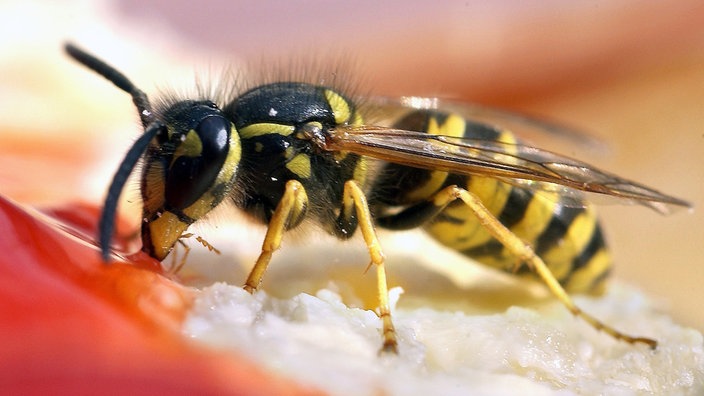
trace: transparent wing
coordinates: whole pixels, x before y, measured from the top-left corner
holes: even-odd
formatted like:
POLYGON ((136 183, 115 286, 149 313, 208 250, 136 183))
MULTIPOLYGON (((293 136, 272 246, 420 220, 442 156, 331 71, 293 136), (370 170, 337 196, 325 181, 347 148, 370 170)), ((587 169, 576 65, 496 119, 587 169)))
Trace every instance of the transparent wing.
POLYGON ((438 110, 445 113, 451 113, 460 115, 470 122, 474 122, 493 127, 498 130, 508 130, 525 142, 530 142, 530 144, 562 151, 579 149, 594 154, 602 154, 609 153, 609 147, 605 142, 583 130, 561 122, 531 116, 475 104, 434 98, 418 97, 409 96, 397 98, 378 97, 366 98, 362 101, 364 114, 369 114, 369 120, 371 124, 388 126, 404 114, 415 109, 438 110))
POLYGON ((330 133, 325 149, 336 151, 348 151, 386 161, 414 167, 444 171, 466 175, 478 175, 496 178, 521 187, 539 190, 556 191, 568 197, 580 198, 582 192, 594 193, 644 205, 664 214, 669 213, 676 207, 690 207, 688 202, 666 195, 648 187, 601 170, 588 164, 544 150, 521 144, 509 144, 491 141, 443 136, 376 126, 338 127, 330 133))

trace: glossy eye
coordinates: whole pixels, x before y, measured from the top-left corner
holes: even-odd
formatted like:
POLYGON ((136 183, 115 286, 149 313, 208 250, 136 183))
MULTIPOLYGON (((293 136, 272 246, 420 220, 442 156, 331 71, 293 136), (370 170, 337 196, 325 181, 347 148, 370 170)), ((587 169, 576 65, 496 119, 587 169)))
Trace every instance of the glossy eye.
POLYGON ((166 176, 165 194, 166 202, 171 208, 181 210, 190 206, 205 194, 213 185, 227 157, 229 151, 230 129, 230 121, 218 113, 214 114, 209 112, 199 119, 191 129, 184 133, 174 135, 176 148, 166 176))

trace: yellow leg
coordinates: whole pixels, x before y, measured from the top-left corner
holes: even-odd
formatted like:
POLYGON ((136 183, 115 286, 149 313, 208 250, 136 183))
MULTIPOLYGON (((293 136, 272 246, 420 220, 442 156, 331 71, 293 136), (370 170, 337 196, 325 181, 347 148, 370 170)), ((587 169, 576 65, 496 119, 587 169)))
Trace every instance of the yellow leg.
POLYGON ((258 289, 272 256, 273 252, 280 247, 284 231, 285 231, 292 218, 300 216, 304 213, 307 202, 307 196, 304 188, 299 181, 291 180, 287 182, 284 194, 276 209, 269 223, 260 254, 245 283, 244 289, 251 293, 258 289))
POLYGON ((390 309, 388 289, 384 259, 384 255, 375 231, 372 219, 364 192, 355 181, 351 180, 345 183, 343 201, 343 210, 355 207, 359 226, 369 252, 372 264, 376 265, 377 273, 377 287, 379 302, 379 316, 382 321, 382 326, 383 344, 380 352, 385 353, 397 353, 398 347, 394 326, 392 320, 390 309))
POLYGON ((559 283, 542 259, 536 255, 532 248, 509 230, 484 206, 480 199, 468 191, 455 186, 450 186, 438 192, 434 197, 434 205, 443 206, 459 198, 472 210, 482 225, 487 231, 510 251, 517 256, 520 261, 526 264, 538 274, 551 291, 566 308, 576 316, 580 317, 596 329, 603 331, 615 338, 630 343, 643 343, 654 349, 657 345, 657 341, 647 338, 629 336, 599 321, 576 306, 570 297, 559 283))

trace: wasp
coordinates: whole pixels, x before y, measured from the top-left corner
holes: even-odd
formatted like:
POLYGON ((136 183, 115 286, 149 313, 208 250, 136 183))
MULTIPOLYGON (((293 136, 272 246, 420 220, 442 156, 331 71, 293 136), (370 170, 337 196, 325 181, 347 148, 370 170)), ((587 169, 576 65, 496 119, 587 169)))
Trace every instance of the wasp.
POLYGON ((98 241, 104 261, 108 261, 119 197, 131 172, 142 160, 141 189, 143 204, 141 231, 142 250, 157 260, 164 260, 188 229, 227 199, 258 222, 268 225, 260 253, 243 286, 251 294, 259 288, 273 253, 281 247, 283 234, 308 218, 339 239, 350 239, 359 228, 377 274, 378 311, 382 324, 383 352, 397 352, 397 341, 390 311, 384 255, 375 228, 398 230, 421 227, 439 242, 480 262, 506 272, 536 274, 569 311, 598 329, 629 343, 642 343, 654 348, 656 340, 624 334, 576 307, 568 293, 599 293, 612 265, 594 208, 586 199, 589 192, 645 205, 662 213, 689 203, 577 160, 524 144, 500 122, 509 118, 538 129, 560 133, 560 127, 507 113, 448 111, 410 99, 368 101, 366 107, 394 117, 386 123, 365 123, 365 107, 335 88, 296 81, 273 82, 251 88, 222 104, 211 98, 187 99, 165 98, 153 107, 147 95, 115 68, 70 43, 64 46, 68 55, 131 95, 144 129, 125 156, 110 185, 99 222, 98 241))

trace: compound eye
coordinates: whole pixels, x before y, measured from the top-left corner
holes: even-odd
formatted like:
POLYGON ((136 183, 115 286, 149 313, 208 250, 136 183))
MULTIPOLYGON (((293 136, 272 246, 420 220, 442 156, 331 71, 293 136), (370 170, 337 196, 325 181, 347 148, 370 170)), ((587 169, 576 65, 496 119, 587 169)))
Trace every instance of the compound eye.
POLYGON ((176 148, 166 176, 165 197, 167 205, 174 209, 182 210, 190 206, 204 195, 209 189, 213 187, 218 176, 228 155, 231 129, 231 122, 219 114, 210 114, 201 119, 193 128, 186 132, 174 137, 176 141, 176 148))

